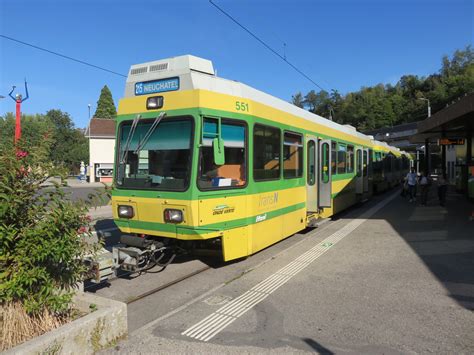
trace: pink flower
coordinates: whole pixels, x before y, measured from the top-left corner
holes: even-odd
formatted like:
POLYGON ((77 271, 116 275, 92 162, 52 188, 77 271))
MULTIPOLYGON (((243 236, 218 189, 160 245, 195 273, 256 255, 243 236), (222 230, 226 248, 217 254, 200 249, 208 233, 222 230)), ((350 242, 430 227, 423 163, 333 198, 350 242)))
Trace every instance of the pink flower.
POLYGON ((16 153, 17 158, 26 158, 24 157, 28 156, 28 152, 22 150, 18 150, 16 153))
POLYGON ((77 230, 78 234, 82 234, 87 232, 87 228, 84 226, 82 226, 77 230))
POLYGON ((18 171, 17 177, 20 178, 22 178, 28 176, 29 172, 30 171, 23 166, 21 166, 18 171))

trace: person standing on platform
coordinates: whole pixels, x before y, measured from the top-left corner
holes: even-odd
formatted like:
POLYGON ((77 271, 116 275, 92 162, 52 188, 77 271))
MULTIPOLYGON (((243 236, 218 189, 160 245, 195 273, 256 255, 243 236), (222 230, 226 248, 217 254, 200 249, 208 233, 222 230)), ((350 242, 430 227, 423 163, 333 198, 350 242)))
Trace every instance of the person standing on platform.
POLYGON ((412 202, 416 200, 416 194, 415 192, 417 180, 417 176, 413 167, 409 173, 408 173, 406 177, 406 181, 408 188, 409 198, 410 196, 409 202, 412 202))
POLYGON ((429 190, 430 184, 430 180, 426 173, 424 172, 423 171, 420 177, 419 182, 419 183, 421 191, 421 205, 426 207, 427 201, 429 190))
POLYGON ((446 196, 448 184, 446 175, 444 172, 442 175, 438 176, 437 184, 438 188, 438 194, 439 202, 441 206, 445 206, 446 200, 446 196))

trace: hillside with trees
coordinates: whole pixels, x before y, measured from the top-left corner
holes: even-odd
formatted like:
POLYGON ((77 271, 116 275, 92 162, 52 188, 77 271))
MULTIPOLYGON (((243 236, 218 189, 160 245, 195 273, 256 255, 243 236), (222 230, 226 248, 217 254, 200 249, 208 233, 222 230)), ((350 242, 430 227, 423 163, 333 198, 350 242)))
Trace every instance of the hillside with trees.
POLYGON ((292 103, 324 117, 328 118, 332 116, 333 120, 339 123, 352 125, 358 129, 364 131, 422 120, 427 117, 427 104, 419 98, 429 99, 433 113, 437 112, 453 101, 466 94, 474 92, 474 52, 470 45, 463 50, 456 50, 452 56, 443 56, 440 71, 425 77, 420 77, 416 75, 403 75, 395 85, 387 84, 380 84, 370 87, 362 87, 358 92, 352 92, 342 95, 334 89, 330 93, 323 90, 318 92, 313 90, 304 95, 300 92, 295 94, 292 98, 292 103))

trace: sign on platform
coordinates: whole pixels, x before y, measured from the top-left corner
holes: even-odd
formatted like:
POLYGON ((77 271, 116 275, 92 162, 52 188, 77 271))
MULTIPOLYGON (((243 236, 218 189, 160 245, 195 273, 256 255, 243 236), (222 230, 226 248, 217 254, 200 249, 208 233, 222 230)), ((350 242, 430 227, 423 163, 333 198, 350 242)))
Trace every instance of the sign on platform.
POLYGON ((464 145, 465 143, 465 139, 463 138, 442 138, 438 140, 438 145, 464 145))

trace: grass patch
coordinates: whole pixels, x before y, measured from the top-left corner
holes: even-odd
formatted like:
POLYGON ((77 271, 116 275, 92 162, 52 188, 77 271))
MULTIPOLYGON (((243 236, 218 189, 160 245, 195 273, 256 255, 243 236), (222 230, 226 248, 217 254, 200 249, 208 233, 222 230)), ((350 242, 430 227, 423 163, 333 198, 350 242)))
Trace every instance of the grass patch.
POLYGON ((29 315, 24 308, 19 302, 3 303, 0 308, 0 351, 4 351, 49 331, 57 328, 71 320, 71 316, 58 316, 46 310, 44 310, 36 315, 29 315))

